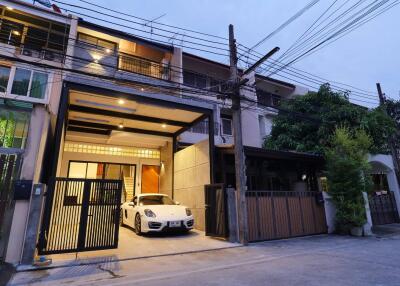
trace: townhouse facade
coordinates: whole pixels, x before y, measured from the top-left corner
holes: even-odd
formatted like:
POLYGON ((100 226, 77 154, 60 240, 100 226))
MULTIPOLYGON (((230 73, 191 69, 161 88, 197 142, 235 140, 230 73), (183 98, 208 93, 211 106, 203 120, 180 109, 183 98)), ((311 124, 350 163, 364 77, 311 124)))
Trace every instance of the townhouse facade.
MULTIPOLYGON (((208 190, 214 196, 222 189, 235 187, 232 118, 229 99, 223 96, 229 76, 229 66, 183 51, 179 48, 150 41, 134 35, 92 23, 72 15, 65 15, 19 1, 0 0, 0 218, 1 224, 0 257, 7 262, 18 264, 31 264, 36 255, 65 253, 114 248, 118 247, 118 222, 121 215, 119 205, 141 193, 163 193, 191 208, 195 219, 195 228, 210 235, 227 237, 228 232, 219 230, 215 222, 220 221, 228 227, 228 219, 210 210, 208 190)), ((280 101, 309 92, 306 88, 253 73, 249 79, 249 87, 244 92, 253 102, 244 102, 242 114, 243 140, 247 160, 249 237, 253 241, 326 232, 325 212, 316 194, 320 189, 318 176, 323 164, 322 158, 313 155, 262 150, 263 139, 271 132, 273 117, 277 114, 280 101), (260 220, 270 220, 268 212, 260 213, 259 209, 272 209, 272 229, 259 230, 260 220)))

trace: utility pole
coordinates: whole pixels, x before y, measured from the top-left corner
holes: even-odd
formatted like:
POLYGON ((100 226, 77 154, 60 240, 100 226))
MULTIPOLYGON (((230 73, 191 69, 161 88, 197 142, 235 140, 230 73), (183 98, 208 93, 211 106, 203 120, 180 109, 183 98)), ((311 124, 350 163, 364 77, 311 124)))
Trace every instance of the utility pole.
POLYGON ((232 104, 233 134, 234 140, 235 169, 237 202, 236 204, 237 208, 239 232, 239 242, 247 246, 248 242, 248 229, 247 214, 246 197, 245 197, 247 188, 246 177, 245 157, 242 139, 241 103, 240 96, 240 78, 238 73, 237 62, 238 61, 237 54, 236 41, 234 37, 234 32, 233 25, 229 25, 229 37, 230 59, 230 80, 233 86, 231 98, 232 104))
POLYGON ((239 230, 239 241, 244 245, 248 245, 248 229, 247 210, 246 199, 247 183, 245 157, 242 138, 241 103, 241 86, 245 84, 248 80, 245 76, 253 72, 256 68, 281 49, 276 47, 261 58, 255 63, 239 75, 237 64, 238 60, 236 42, 234 35, 234 30, 233 25, 229 25, 229 39, 230 61, 230 80, 232 88, 231 96, 232 106, 233 131, 234 143, 235 165, 236 189, 236 206, 239 230))
MULTIPOLYGON (((394 168, 398 183, 400 186, 400 173, 399 162, 398 153, 395 144, 395 140, 394 136, 390 136, 388 140, 388 144, 391 152, 394 168)), ((385 94, 382 91, 380 83, 376 84, 379 97, 380 105, 380 106, 384 107, 384 110, 387 115, 389 115, 389 113, 387 109, 387 106, 385 106, 386 100, 385 94)))

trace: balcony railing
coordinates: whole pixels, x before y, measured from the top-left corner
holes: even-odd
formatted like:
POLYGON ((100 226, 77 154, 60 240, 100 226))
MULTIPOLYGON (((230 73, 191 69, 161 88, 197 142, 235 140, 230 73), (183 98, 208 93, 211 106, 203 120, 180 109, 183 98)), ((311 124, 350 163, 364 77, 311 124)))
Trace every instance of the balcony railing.
POLYGON ((159 63, 155 62, 142 58, 122 53, 120 53, 118 57, 118 68, 121 70, 140 74, 152 77, 166 80, 170 80, 171 70, 170 66, 167 64, 159 63))

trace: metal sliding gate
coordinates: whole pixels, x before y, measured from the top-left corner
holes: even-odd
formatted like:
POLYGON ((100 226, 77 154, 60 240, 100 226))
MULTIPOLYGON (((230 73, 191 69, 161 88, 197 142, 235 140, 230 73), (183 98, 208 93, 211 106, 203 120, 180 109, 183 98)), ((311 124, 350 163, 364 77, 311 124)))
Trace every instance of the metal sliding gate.
POLYGON ((46 198, 46 204, 41 231, 39 239, 38 250, 39 254, 49 254, 75 252, 116 248, 118 247, 118 238, 122 185, 122 180, 116 180, 82 179, 62 178, 56 178, 54 183, 49 188, 46 198))
POLYGON ((369 198, 370 209, 373 225, 381 225, 385 224, 398 223, 400 222, 399 215, 396 204, 395 197, 393 192, 390 191, 385 194, 374 195, 369 198))
POLYGON ((227 209, 227 196, 226 191, 223 184, 215 184, 211 185, 205 185, 205 216, 206 222, 205 226, 206 230, 206 235, 209 236, 226 238, 229 234, 228 222, 227 209))
POLYGON ((248 218, 249 241, 256 241, 269 240, 325 233, 327 232, 327 227, 323 202, 322 193, 308 191, 304 192, 290 191, 292 192, 280 191, 247 191, 246 195, 248 218))

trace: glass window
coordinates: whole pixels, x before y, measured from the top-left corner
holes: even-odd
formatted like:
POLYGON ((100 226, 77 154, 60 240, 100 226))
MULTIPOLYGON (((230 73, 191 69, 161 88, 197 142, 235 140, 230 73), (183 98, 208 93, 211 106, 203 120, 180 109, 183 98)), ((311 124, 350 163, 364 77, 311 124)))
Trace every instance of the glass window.
POLYGON ((5 92, 7 91, 7 87, 9 79, 10 72, 11 68, 10 67, 0 66, 0 92, 5 92))
POLYGON ((48 75, 44 73, 34 72, 32 77, 32 81, 30 93, 30 97, 41 99, 45 98, 46 87, 47 88, 48 75))
POLYGON ((22 149, 25 147, 25 143, 27 135, 29 122, 29 112, 9 110, 0 105, 0 147, 11 148, 17 148, 22 149))
POLYGON ((146 195, 148 196, 143 196, 139 198, 139 206, 152 205, 175 205, 175 204, 170 198, 166 196, 154 195, 146 195))
POLYGON ((232 120, 227 118, 222 118, 222 131, 223 135, 233 135, 232 128, 232 120))
POLYGON ((77 162, 70 162, 68 176, 70 178, 78 178, 85 179, 86 177, 87 167, 87 163, 77 162))
POLYGON ((13 82, 12 89, 11 93, 15 95, 26 96, 28 95, 29 83, 30 83, 31 71, 29 70, 17 68, 15 74, 13 82))

